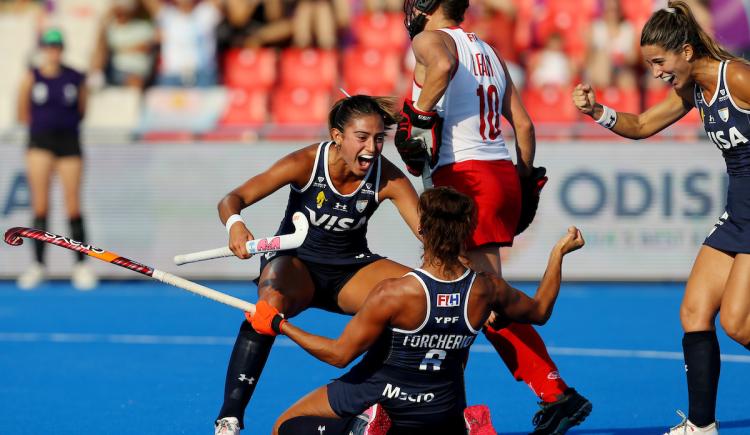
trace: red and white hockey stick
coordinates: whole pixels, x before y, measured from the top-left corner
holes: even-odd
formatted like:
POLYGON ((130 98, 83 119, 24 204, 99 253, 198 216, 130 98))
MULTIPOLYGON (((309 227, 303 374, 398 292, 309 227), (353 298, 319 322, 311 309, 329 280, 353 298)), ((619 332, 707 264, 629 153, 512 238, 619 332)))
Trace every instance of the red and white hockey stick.
POLYGON ((142 264, 108 251, 61 236, 37 229, 18 227, 7 229, 4 238, 6 243, 13 246, 20 246, 23 242, 23 238, 28 238, 59 246, 68 249, 80 252, 103 261, 114 264, 150 277, 157 280, 239 309, 253 313, 255 312, 255 305, 248 302, 163 271, 142 264))
MULTIPOLYGON (((251 240, 246 243, 246 248, 249 254, 253 254, 295 249, 301 246, 306 238, 309 227, 308 222, 303 213, 297 211, 292 218, 295 229, 294 233, 251 240)), ((179 265, 212 259, 226 257, 235 256, 228 246, 214 249, 185 254, 175 256, 174 259, 175 264, 179 265)))

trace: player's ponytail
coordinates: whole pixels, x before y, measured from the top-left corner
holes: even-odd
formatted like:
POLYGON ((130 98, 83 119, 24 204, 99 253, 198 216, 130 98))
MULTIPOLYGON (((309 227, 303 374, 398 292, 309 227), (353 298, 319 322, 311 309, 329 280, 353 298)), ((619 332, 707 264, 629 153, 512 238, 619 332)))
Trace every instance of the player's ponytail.
POLYGON ((476 226, 476 210, 473 200, 467 196, 449 187, 439 187, 424 191, 419 200, 420 224, 420 232, 423 238, 424 254, 437 265, 454 266, 460 264, 458 257, 462 252, 466 242, 476 226))
POLYGON ((396 124, 399 120, 399 111, 397 107, 397 99, 393 97, 375 97, 367 95, 356 95, 344 98, 337 101, 329 112, 328 121, 329 130, 336 128, 343 133, 344 127, 353 119, 365 115, 376 114, 382 117, 385 129, 396 124))
POLYGON ((645 24, 641 35, 640 46, 654 45, 673 52, 681 52, 685 44, 690 44, 693 48, 696 58, 708 57, 719 61, 726 60, 747 61, 732 54, 725 49, 707 33, 699 25, 689 7, 683 0, 671 0, 667 8, 656 11, 645 24))

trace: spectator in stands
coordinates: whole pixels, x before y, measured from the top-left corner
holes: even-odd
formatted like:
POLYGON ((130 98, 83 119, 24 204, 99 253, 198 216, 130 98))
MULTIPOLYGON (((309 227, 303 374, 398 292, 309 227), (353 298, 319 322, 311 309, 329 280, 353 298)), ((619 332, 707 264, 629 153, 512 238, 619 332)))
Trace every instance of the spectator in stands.
POLYGON ((345 30, 350 24, 350 13, 348 0, 299 0, 293 16, 293 45, 300 48, 307 48, 315 46, 322 49, 328 50, 336 48, 338 39, 336 33, 340 30, 345 30))
POLYGON ((139 11, 139 5, 137 0, 114 0, 111 11, 106 15, 102 24, 92 64, 92 70, 89 76, 89 83, 96 85, 103 83, 105 75, 107 84, 119 86, 128 86, 142 89, 153 73, 156 32, 152 23, 143 17, 143 10, 139 11))
MULTIPOLYGON (((26 157, 28 180, 34 217, 33 227, 43 230, 47 228, 50 185, 53 173, 57 173, 63 188, 63 192, 72 238, 85 243, 84 227, 80 204, 80 190, 83 168, 79 126, 85 112, 87 97, 84 75, 62 63, 63 35, 57 28, 44 31, 40 39, 41 54, 39 66, 28 71, 20 86, 18 104, 18 121, 29 126, 29 139, 26 157)), ((37 286, 45 279, 44 256, 45 242, 35 241, 35 263, 20 276, 17 283, 20 289, 28 290, 37 286)), ((77 262, 72 271, 72 283, 78 290, 89 290, 97 286, 97 278, 85 263, 85 255, 77 252, 77 262)))
POLYGON ((220 0, 174 0, 174 5, 160 0, 143 0, 144 5, 157 23, 160 32, 161 52, 161 64, 157 79, 158 85, 171 86, 195 86, 204 87, 216 85, 218 77, 216 53, 216 29, 221 20, 220 0))
POLYGON ((602 12, 600 17, 592 22, 589 34, 586 72, 590 83, 597 88, 606 88, 614 86, 624 89, 634 89, 637 85, 635 69, 639 58, 637 48, 636 31, 632 24, 625 19, 621 9, 620 0, 604 0, 602 4, 602 12))
POLYGON ((224 0, 224 18, 217 30, 219 51, 222 52, 230 48, 239 48, 243 47, 252 48, 267 46, 287 46, 291 39, 292 31, 291 10, 287 10, 289 3, 282 0, 224 0))
POLYGON ((370 13, 387 12, 397 12, 401 13, 403 6, 403 0, 365 0, 364 3, 366 11, 370 13))
POLYGON ((573 78, 576 74, 574 65, 564 51, 564 43, 562 35, 558 33, 553 33, 548 38, 543 48, 539 51, 531 55, 528 64, 529 85, 534 87, 557 86, 567 86, 571 84, 573 78))

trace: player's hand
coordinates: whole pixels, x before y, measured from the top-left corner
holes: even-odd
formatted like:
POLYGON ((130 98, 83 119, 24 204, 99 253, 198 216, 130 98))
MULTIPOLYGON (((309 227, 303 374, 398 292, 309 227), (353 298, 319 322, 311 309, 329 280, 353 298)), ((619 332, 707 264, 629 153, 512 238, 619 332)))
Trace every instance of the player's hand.
POLYGON ((592 116, 594 115, 594 111, 596 104, 595 94, 591 86, 587 84, 578 84, 573 91, 572 98, 573 102, 580 112, 587 115, 592 116))
POLYGON ((248 259, 252 256, 247 251, 246 242, 255 239, 253 235, 247 228, 243 222, 236 222, 231 226, 229 234, 229 241, 228 245, 230 249, 234 254, 236 256, 241 259, 248 259))
POLYGON ((556 249, 564 255, 579 249, 585 245, 585 241, 581 232, 578 228, 574 226, 570 226, 567 231, 567 234, 560 239, 556 245, 556 249))
POLYGON ((394 140, 397 150, 410 173, 416 176, 421 175, 424 169, 425 162, 429 162, 430 167, 434 167, 437 162, 439 150, 441 144, 443 119, 439 117, 436 111, 425 112, 415 108, 412 101, 406 99, 401 113, 402 119, 399 123, 394 140))
POLYGON ((256 305, 256 309, 254 314, 250 314, 249 312, 245 312, 245 316, 248 321, 258 333, 266 335, 275 336, 281 333, 281 327, 286 321, 283 316, 277 309, 264 300, 260 300, 256 305))

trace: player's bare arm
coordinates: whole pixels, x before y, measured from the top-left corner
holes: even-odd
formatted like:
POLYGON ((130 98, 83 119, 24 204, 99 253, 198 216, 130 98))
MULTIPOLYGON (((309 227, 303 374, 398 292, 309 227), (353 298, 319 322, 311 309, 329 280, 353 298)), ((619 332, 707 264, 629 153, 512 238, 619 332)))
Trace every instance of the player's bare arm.
POLYGON ((279 330, 309 353, 322 361, 340 368, 345 367, 372 346, 383 331, 399 314, 409 301, 405 301, 400 287, 407 278, 385 280, 379 283, 369 295, 360 311, 352 318, 338 338, 332 339, 308 333, 288 322, 284 322, 279 330))
POLYGON ((728 64, 726 78, 734 101, 742 110, 750 110, 750 65, 740 62, 732 62, 728 64))
POLYGON ((418 196, 412 184, 403 172, 391 162, 384 157, 381 157, 381 179, 382 187, 380 193, 380 200, 387 199, 392 201, 403 219, 417 238, 421 240, 419 233, 418 196))
POLYGON ((455 44, 449 36, 439 31, 423 31, 416 36, 411 43, 417 64, 415 71, 415 80, 422 85, 422 90, 416 105, 422 111, 431 111, 443 95, 447 88, 458 61, 455 56, 455 44))
MULTIPOLYGON (((691 89, 679 91, 671 89, 666 98, 640 114, 634 114, 622 112, 617 112, 617 122, 611 130, 618 135, 631 139, 642 139, 650 137, 676 122, 687 114, 693 108, 691 89)), ((578 84, 574 90, 573 95, 573 102, 581 112, 597 120, 603 116, 603 106, 596 102, 592 86, 585 84, 578 84)))
POLYGON ((502 109, 502 115, 510 124, 513 127, 516 139, 517 170, 520 176, 529 176, 533 167, 536 146, 535 137, 535 132, 533 123, 521 100, 520 95, 513 82, 505 63, 495 51, 498 58, 503 66, 506 82, 506 87, 502 109))
POLYGON ((17 117, 19 123, 28 125, 30 121, 31 91, 34 80, 33 74, 29 70, 24 76, 20 85, 18 94, 17 117))
POLYGON ((557 297, 559 293, 562 276, 562 265, 563 257, 569 253, 581 248, 585 243, 581 232, 575 227, 570 227, 566 235, 559 240, 550 253, 546 270, 543 277, 533 298, 510 286, 504 279, 489 275, 484 275, 494 289, 495 296, 491 303, 493 309, 506 315, 509 319, 541 325, 547 322, 550 317, 557 297))
MULTIPOLYGON (((241 185, 230 192, 220 200, 217 207, 221 221, 225 224, 232 215, 239 214, 241 210, 262 199, 286 185, 291 184, 298 186, 304 186, 307 182, 314 163, 318 145, 314 144, 289 154, 278 161, 265 171, 251 178, 241 185)), ((231 226, 229 246, 236 256, 245 259, 250 258, 244 243, 254 238, 253 234, 249 231, 243 222, 238 222, 231 226)))

